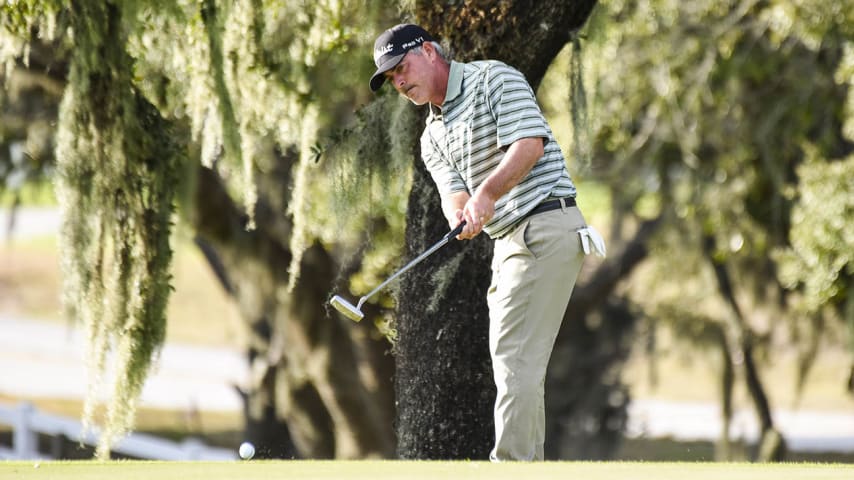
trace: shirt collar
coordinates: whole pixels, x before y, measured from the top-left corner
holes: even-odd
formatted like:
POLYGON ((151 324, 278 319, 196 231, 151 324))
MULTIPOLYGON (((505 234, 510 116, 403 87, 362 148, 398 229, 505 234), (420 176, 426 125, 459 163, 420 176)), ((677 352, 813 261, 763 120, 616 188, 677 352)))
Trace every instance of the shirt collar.
POLYGON ((462 90, 462 85, 464 74, 464 65, 455 61, 451 61, 445 99, 442 105, 435 105, 431 103, 428 105, 429 113, 428 123, 434 120, 442 118, 442 110, 444 106, 459 96, 462 90))
POLYGON ((445 100, 444 98, 444 105, 456 98, 460 94, 462 90, 463 72, 464 68, 463 64, 451 61, 445 100))

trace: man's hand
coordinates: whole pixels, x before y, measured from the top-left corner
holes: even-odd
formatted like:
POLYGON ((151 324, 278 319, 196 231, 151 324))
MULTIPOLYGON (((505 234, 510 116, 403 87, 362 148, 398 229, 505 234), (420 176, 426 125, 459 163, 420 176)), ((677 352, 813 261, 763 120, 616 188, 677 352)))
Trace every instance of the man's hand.
POLYGON ((450 228, 453 230, 462 222, 466 222, 461 233, 455 237, 459 240, 470 239, 475 237, 483 230, 483 226, 491 220, 494 215, 494 208, 495 202, 484 195, 476 195, 472 198, 465 192, 459 192, 455 194, 451 194, 443 198, 443 210, 445 210, 450 228))
POLYGON ((495 201, 483 194, 478 192, 467 201, 459 216, 460 220, 465 220, 467 224, 458 238, 465 239, 471 239, 478 235, 482 230, 484 225, 490 221, 494 215, 495 201))

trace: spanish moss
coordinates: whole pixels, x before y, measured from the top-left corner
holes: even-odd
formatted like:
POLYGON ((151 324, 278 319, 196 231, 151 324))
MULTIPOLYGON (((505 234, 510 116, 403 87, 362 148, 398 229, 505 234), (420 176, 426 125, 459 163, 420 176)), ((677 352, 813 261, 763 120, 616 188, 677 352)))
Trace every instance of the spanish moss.
POLYGON ((111 445, 132 427, 136 405, 146 377, 165 336, 165 311, 171 288, 169 270, 172 253, 169 242, 179 156, 163 121, 152 105, 138 95, 131 83, 131 62, 125 51, 120 9, 111 4, 86 4, 69 9, 70 24, 80 48, 75 50, 60 113, 57 149, 57 194, 62 210, 60 248, 65 284, 63 299, 68 315, 84 323, 88 334, 90 385, 84 408, 84 423, 91 426, 95 419, 100 387, 113 384, 97 454, 98 458, 109 458, 111 445), (105 379, 108 355, 114 353, 115 378, 105 379))

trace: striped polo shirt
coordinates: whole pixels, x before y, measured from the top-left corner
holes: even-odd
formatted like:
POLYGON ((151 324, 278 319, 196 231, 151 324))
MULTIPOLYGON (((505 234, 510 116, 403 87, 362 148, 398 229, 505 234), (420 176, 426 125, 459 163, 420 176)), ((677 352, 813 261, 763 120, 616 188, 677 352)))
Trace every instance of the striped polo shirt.
POLYGON ((513 142, 526 137, 541 137, 545 139, 544 154, 524 179, 496 202, 494 217, 483 228, 491 238, 500 238, 506 234, 537 205, 548 198, 575 197, 576 189, 567 170, 565 160, 539 107, 531 87, 520 72, 501 62, 489 60, 466 63, 451 62, 446 96, 440 112, 431 104, 426 126, 421 138, 422 158, 442 195, 463 191, 473 194, 480 185, 500 163, 506 150, 513 142))

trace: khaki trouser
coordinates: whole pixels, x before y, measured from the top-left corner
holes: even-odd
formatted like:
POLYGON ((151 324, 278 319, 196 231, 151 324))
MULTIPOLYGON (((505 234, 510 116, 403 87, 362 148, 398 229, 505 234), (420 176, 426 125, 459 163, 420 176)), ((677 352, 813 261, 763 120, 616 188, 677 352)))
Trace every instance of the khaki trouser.
POLYGON ((566 207, 532 216, 524 220, 506 236, 495 241, 491 284, 487 297, 490 315, 489 340, 497 392, 494 413, 496 439, 490 457, 492 461, 511 460, 542 460, 545 435, 544 385, 546 369, 559 328, 584 258, 581 241, 577 231, 585 226, 585 220, 577 207, 566 207))

